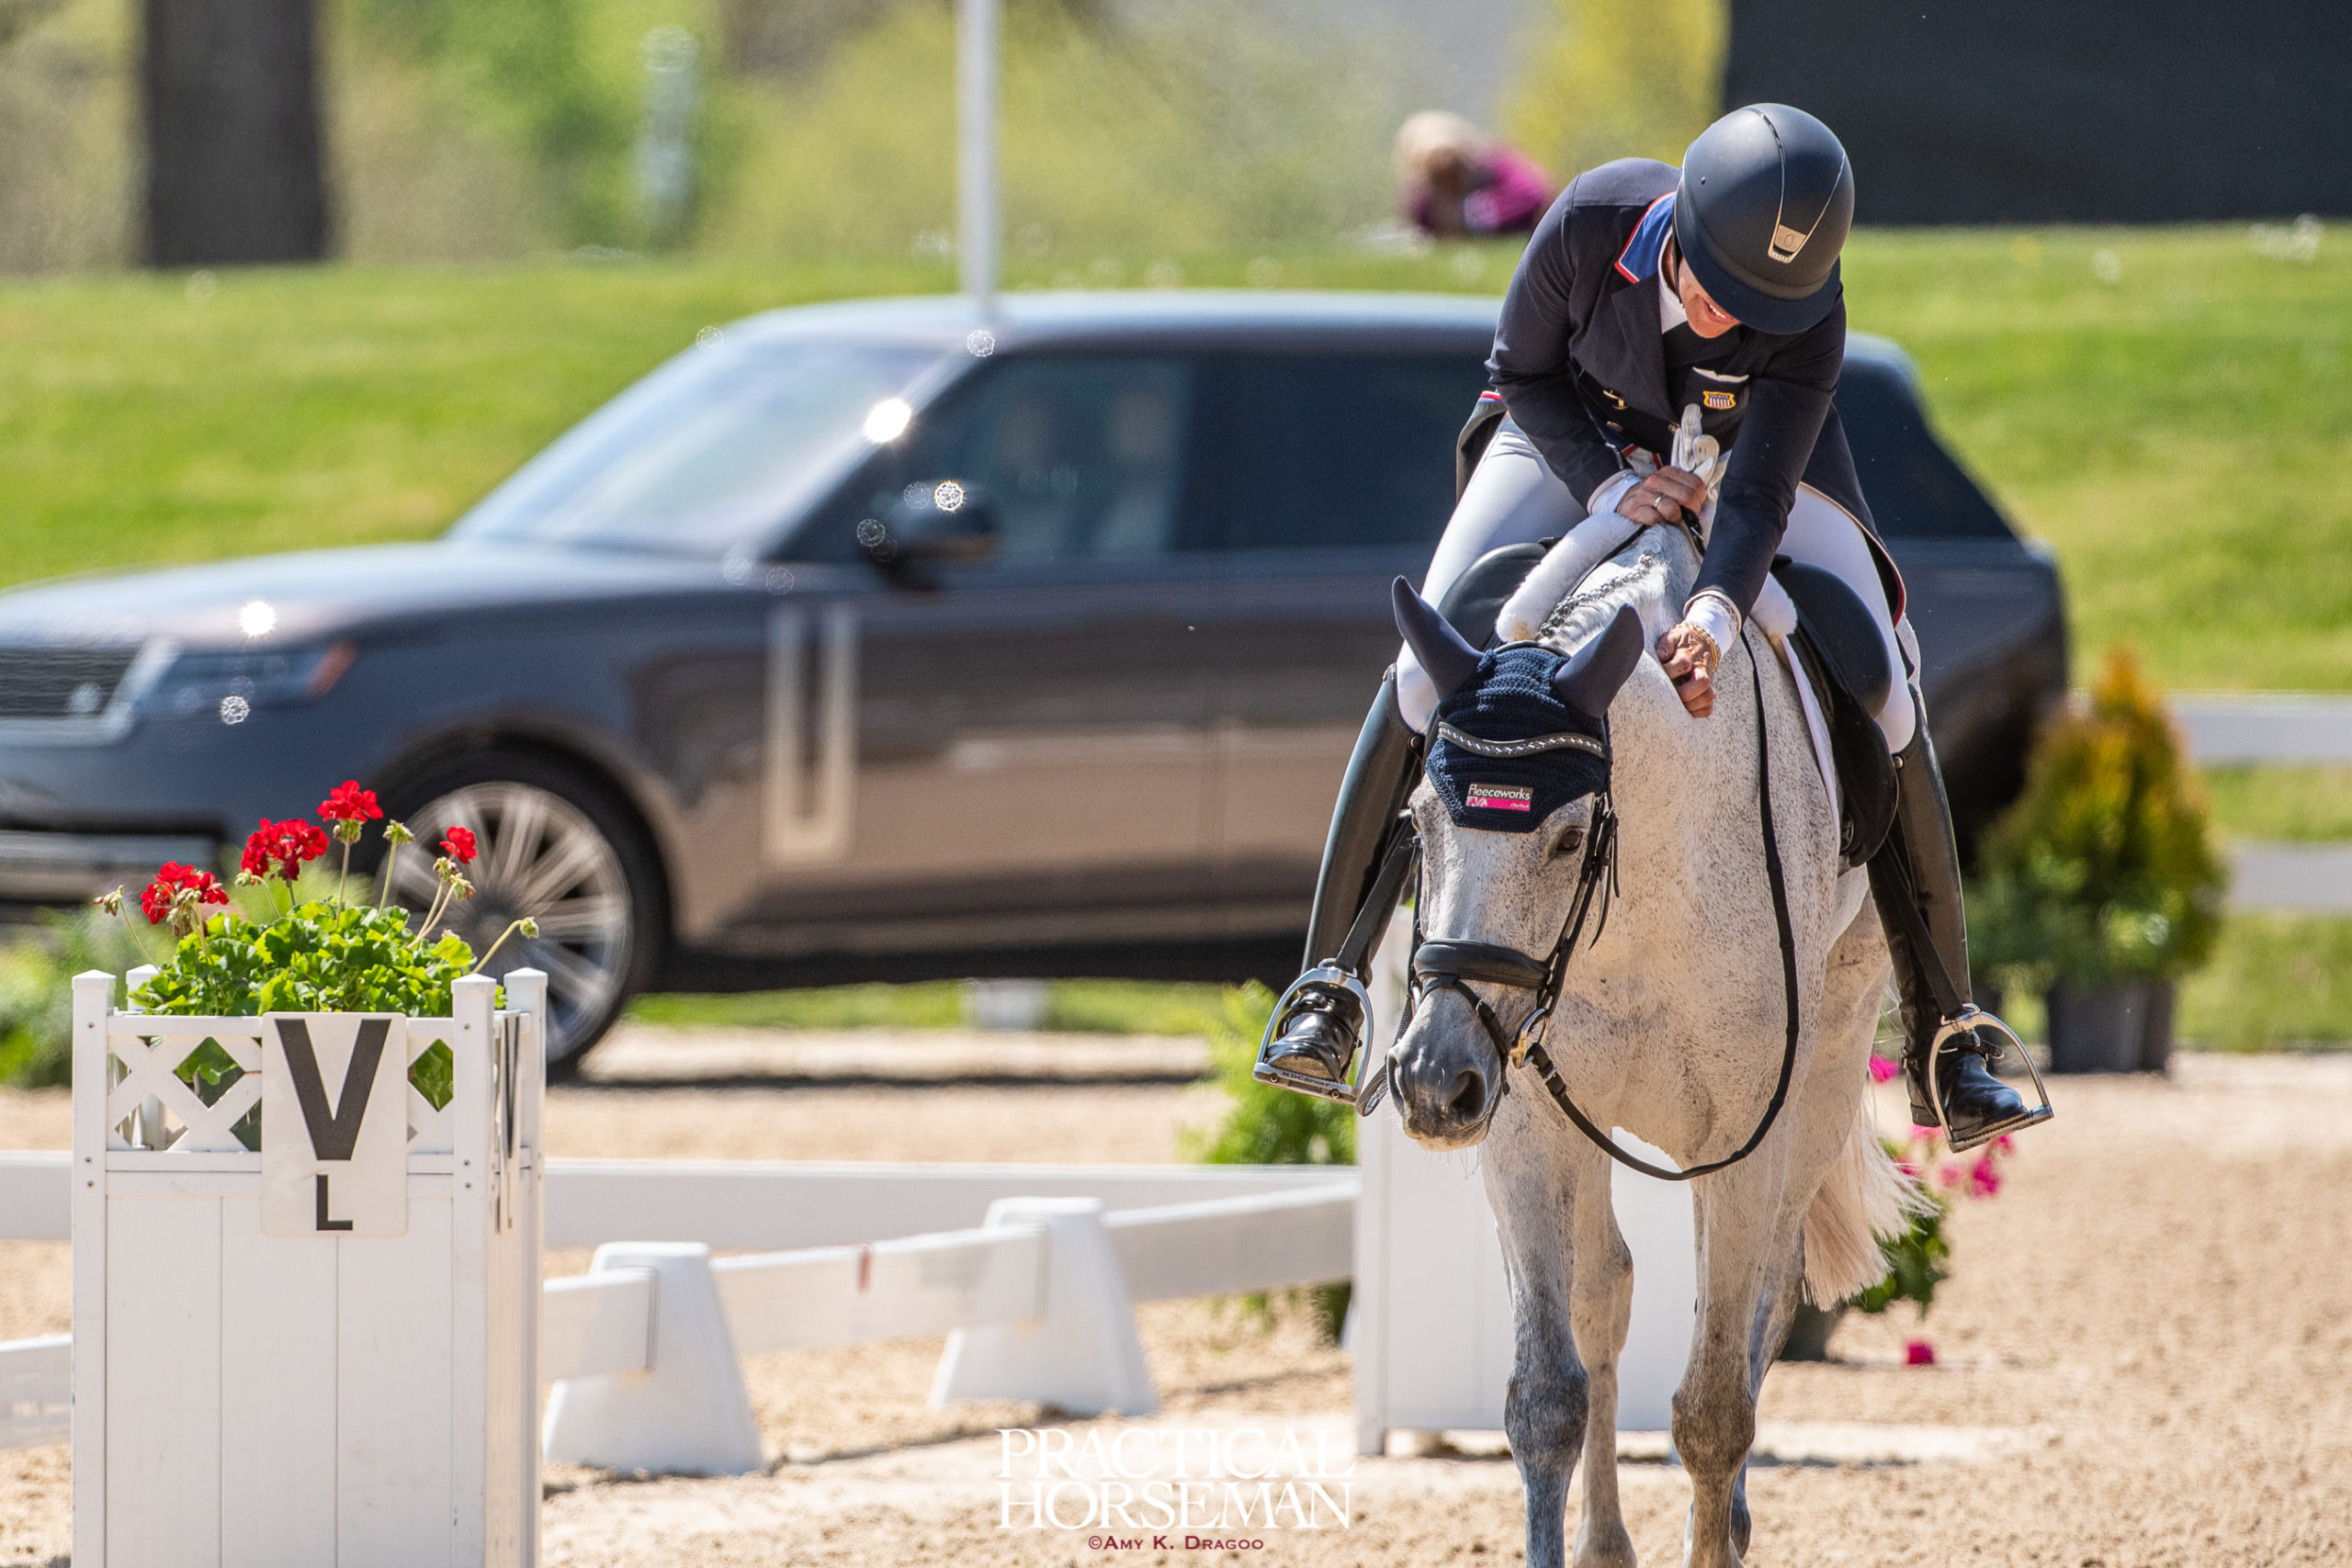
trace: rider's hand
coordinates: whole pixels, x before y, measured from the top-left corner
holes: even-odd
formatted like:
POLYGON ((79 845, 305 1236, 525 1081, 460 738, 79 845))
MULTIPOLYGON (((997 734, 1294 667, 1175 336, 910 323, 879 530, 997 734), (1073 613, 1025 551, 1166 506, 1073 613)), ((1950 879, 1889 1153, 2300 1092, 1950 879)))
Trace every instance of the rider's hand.
POLYGON ((1705 503, 1707 493, 1705 483, 1687 470, 1663 466, 1627 489, 1617 503, 1618 514, 1644 525, 1675 522, 1686 514, 1695 518, 1705 503))
POLYGON ((1711 652, 1707 637, 1688 621, 1677 625, 1660 638, 1656 652, 1689 714, 1702 718, 1712 714, 1714 699, 1712 679, 1716 652, 1711 652))

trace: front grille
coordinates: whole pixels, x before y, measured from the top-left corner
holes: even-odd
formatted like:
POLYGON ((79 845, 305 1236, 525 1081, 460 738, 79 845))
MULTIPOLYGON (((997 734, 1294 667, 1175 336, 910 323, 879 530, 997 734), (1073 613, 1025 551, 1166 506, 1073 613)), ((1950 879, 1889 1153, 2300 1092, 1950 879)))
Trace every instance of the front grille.
POLYGON ((0 719, 41 719, 94 717, 105 709, 140 650, 135 645, 92 648, 0 648, 0 719))

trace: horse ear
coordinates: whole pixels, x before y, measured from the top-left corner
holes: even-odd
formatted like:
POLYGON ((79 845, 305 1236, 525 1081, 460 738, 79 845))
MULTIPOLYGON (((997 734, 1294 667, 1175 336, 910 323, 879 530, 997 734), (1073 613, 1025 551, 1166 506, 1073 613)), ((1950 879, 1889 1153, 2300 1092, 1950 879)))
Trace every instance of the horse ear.
POLYGON ((1555 691, 1564 703, 1595 718, 1604 717, 1611 700, 1638 662, 1644 645, 1643 626, 1632 606, 1623 606, 1608 627, 1561 665, 1553 677, 1555 691))
POLYGON ((1481 656, 1433 607, 1421 598, 1401 576, 1392 585, 1392 601, 1396 627, 1432 683, 1441 701, 1468 682, 1476 671, 1481 656))

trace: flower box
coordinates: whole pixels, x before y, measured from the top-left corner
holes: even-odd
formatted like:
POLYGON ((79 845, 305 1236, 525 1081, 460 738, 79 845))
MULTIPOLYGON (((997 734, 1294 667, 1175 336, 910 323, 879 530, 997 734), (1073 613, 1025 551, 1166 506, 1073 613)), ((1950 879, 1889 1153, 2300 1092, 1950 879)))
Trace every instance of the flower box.
POLYGON ((74 1561, 76 1566, 453 1564, 530 1565, 537 1560, 537 1352, 545 976, 518 970, 506 976, 506 1009, 486 975, 455 980, 450 1017, 377 1017, 371 1031, 337 1012, 239 1017, 169 1016, 117 1009, 113 976, 90 972, 74 979, 74 1561), (326 1175, 390 1158, 393 1198, 332 1185, 326 1175), (368 1093, 361 1071, 404 1032, 389 1070, 398 1094, 368 1093), (312 1168, 316 1206, 266 1198, 271 1179, 300 1181, 312 1168), (192 1083, 178 1071, 196 1054, 234 1063, 192 1083), (364 1219, 336 1217, 365 1197, 364 1219))

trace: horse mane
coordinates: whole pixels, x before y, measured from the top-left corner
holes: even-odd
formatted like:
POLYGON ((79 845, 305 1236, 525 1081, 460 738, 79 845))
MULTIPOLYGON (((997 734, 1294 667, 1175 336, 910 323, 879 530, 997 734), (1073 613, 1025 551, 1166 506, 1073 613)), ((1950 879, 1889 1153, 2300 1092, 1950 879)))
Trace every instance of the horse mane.
MULTIPOLYGON (((1582 573, 1578 581, 1553 586, 1532 581, 1574 544, 1573 538, 1562 541, 1531 576, 1531 588, 1561 595, 1541 623, 1536 638, 1566 653, 1577 649, 1607 626, 1622 606, 1634 606, 1653 641, 1680 617, 1680 609, 1699 569, 1699 550, 1686 530, 1679 527, 1644 527, 1610 556, 1582 573)), ((1579 563, 1561 561, 1571 570, 1579 563)))

